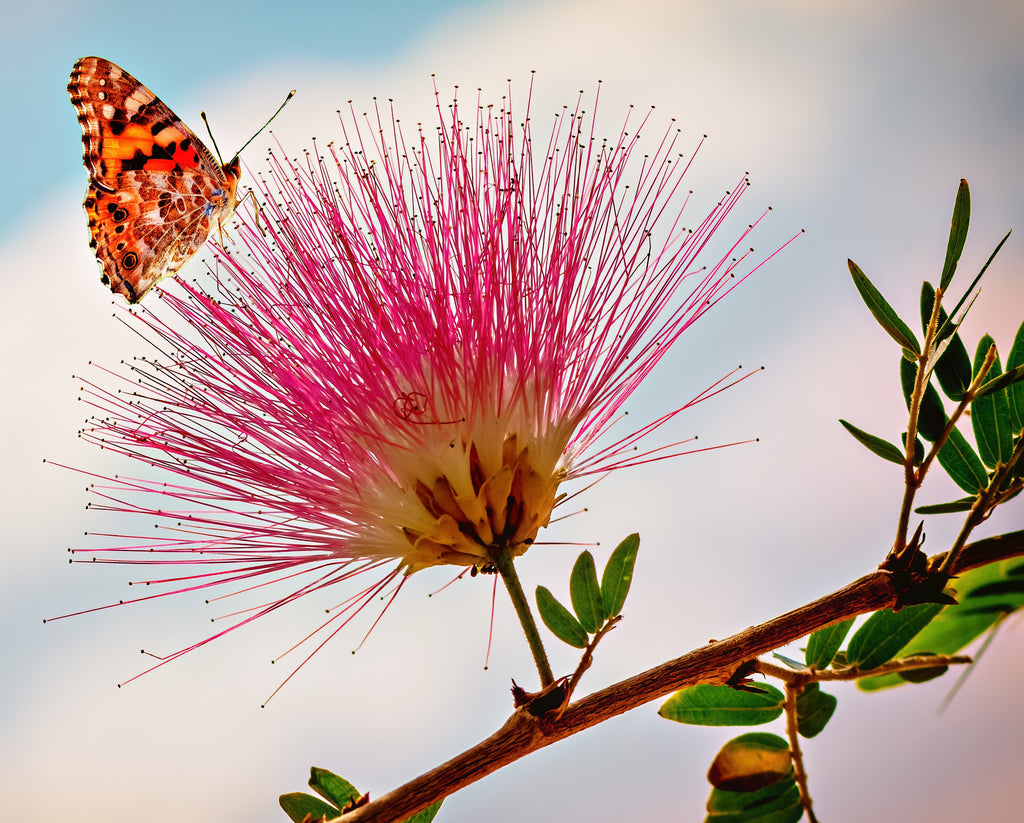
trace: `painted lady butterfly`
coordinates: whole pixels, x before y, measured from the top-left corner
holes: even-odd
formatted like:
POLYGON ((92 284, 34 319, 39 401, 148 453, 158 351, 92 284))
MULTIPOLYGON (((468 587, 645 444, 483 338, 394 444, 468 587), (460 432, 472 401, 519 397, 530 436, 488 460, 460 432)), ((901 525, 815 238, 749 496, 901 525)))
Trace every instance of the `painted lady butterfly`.
POLYGON ((128 72, 106 59, 86 56, 75 63, 67 88, 83 129, 84 161, 91 177, 84 202, 93 248, 102 270, 101 281, 132 303, 138 302, 157 281, 178 271, 205 243, 212 231, 228 221, 236 208, 240 165, 238 155, 223 166, 187 126, 157 97, 128 72))

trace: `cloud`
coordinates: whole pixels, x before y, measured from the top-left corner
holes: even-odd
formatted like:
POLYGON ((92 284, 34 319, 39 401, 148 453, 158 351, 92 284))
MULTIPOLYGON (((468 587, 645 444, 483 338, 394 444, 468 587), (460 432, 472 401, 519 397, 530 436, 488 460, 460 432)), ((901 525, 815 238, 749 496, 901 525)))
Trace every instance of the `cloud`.
MULTIPOLYGON (((747 170, 753 177, 740 224, 775 206, 755 243, 766 254, 804 225, 809 233, 692 329, 629 411, 640 417, 697 391, 739 362, 766 372, 684 416, 669 434, 716 442, 759 436, 761 443, 631 470, 598 485, 584 502, 590 509, 552 532, 562 540, 601 541, 604 552, 637 527, 644 540, 628 619, 610 636, 584 686, 593 688, 835 588, 878 562, 892 537, 899 480, 850 440, 834 420, 840 416, 895 438, 901 424, 895 352, 850 288, 844 260, 852 255, 901 310, 912 315, 919 279, 940 269, 956 179, 967 174, 974 188, 975 216, 963 271, 977 270, 1006 228, 1024 225, 1019 162, 1020 107, 1011 105, 1024 73, 1013 26, 1022 12, 997 3, 964 7, 912 4, 602 2, 488 5, 424 23, 422 39, 397 61, 372 63, 308 56, 299 42, 276 50, 259 65, 213 79, 192 99, 167 101, 196 129, 200 107, 209 112, 222 148, 241 145, 293 86, 299 93, 272 128, 291 152, 339 136, 335 109, 394 103, 406 129, 434 121, 432 71, 445 104, 455 83, 461 99, 498 100, 508 87, 523 102, 535 69, 532 109, 537 131, 560 106, 601 86, 600 126, 615 131, 629 105, 655 107, 659 125, 675 116, 688 138, 711 135, 690 178, 700 197, 714 198, 747 170)), ((272 818, 275 794, 300 788, 311 763, 331 767, 377 793, 488 735, 501 722, 508 674, 527 676, 531 666, 508 609, 500 602, 490 671, 482 672, 491 591, 477 579, 426 600, 447 578, 417 579, 356 657, 357 632, 337 640, 263 713, 254 708, 283 675, 265 662, 297 639, 316 616, 312 605, 206 649, 119 691, 112 684, 141 669, 138 648, 169 650, 202 633, 215 610, 196 601, 153 603, 43 626, 38 617, 123 597, 128 573, 106 568, 67 568, 63 549, 86 529, 119 525, 83 510, 85 478, 42 464, 43 456, 105 474, 123 470, 107 454, 80 446, 74 434, 86 414, 70 374, 89 373, 88 360, 113 366, 143 347, 117 320, 87 247, 81 203, 85 172, 73 184, 49 193, 46 211, 26 217, 0 250, 5 456, 4 624, 13 639, 4 694, 17 716, 4 730, 5 807, 26 818, 43 795, 89 821, 147 808, 152 820, 272 818), (55 785, 54 764, 69 772, 55 785)), ((892 803, 881 815, 944 819, 949 797, 925 771, 936 751, 980 750, 1003 719, 1019 627, 1009 626, 952 712, 956 722, 930 715, 948 683, 924 685, 899 698, 842 693, 835 733, 812 746, 811 783, 823 815, 841 820, 852 779, 892 803), (877 741, 883 733, 901 741, 902 753, 878 759, 877 741), (885 784, 882 769, 912 783, 885 784)), ((608 794, 563 791, 563 786, 624 785, 655 817, 700 815, 704 788, 699 780, 682 791, 629 765, 655 761, 700 774, 724 739, 656 723, 644 708, 596 733, 559 745, 449 801, 449 820, 520 819, 512 791, 553 799, 538 816, 606 816, 608 794), (652 756, 615 756, 630 744, 652 756)), ((1007 349, 1024 301, 1020 252, 1010 241, 969 321, 971 335, 990 329, 1007 349)), ((530 584, 564 582, 577 547, 535 547, 522 566, 530 584)), ((1002 755, 993 750, 964 765, 973 781, 1002 755)), ((955 524, 929 524, 929 548, 939 549, 955 524)), ((242 159, 258 170, 268 139, 261 137, 242 159)), ((991 744, 1011 754, 1013 733, 991 744)), ((574 662, 556 651, 561 669, 574 662)))

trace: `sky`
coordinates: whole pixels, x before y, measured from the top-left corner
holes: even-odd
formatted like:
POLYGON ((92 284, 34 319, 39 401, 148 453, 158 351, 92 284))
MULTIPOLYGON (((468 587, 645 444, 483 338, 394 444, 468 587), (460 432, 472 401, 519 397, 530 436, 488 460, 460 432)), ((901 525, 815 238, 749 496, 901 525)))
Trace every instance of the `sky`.
MULTIPOLYGON (((96 53, 127 67, 198 131, 204 109, 226 154, 242 144, 293 87, 299 93, 272 128, 294 151, 338 134, 335 109, 392 98, 406 125, 430 117, 434 87, 493 99, 534 82, 533 112, 555 111, 601 83, 601 120, 612 134, 631 104, 675 119, 694 143, 708 135, 688 184, 711 202, 748 171, 752 184, 734 217, 735 233, 772 206, 753 243, 765 256, 803 228, 806 233, 690 330, 629 403, 640 419, 676 407, 739 363, 764 372, 680 417, 665 435, 718 443, 759 438, 757 443, 640 467, 611 476, 585 494, 587 511, 550 529, 550 540, 595 543, 599 566, 621 536, 639 530, 643 542, 625 620, 603 643, 580 689, 592 691, 827 593, 875 567, 891 544, 901 494, 900 471, 865 452, 835 422, 841 417, 895 440, 904 423, 895 349, 859 302, 845 266, 852 257, 905 315, 915 316, 920 279, 939 276, 957 181, 972 185, 973 219, 962 271, 976 271, 1005 232, 1014 229, 964 327, 968 342, 989 331, 1006 353, 1024 307, 1024 168, 1019 161, 1024 131, 1024 6, 1002 2, 707 2, 381 2, 200 4, 186 1, 167 7, 113 2, 100 14, 80 3, 3 4, 0 63, 10 82, 2 138, 0 252, 4 539, 0 619, 5 651, 0 689, 0 803, 8 819, 149 820, 285 821, 276 796, 303 788, 311 765, 326 767, 377 796, 487 737, 509 713, 508 678, 527 679, 533 666, 508 604, 498 603, 490 665, 484 670, 491 591, 487 579, 467 580, 427 599, 451 577, 443 571, 416 576, 356 655, 362 631, 338 637, 263 710, 259 706, 284 675, 268 661, 310 629, 324 603, 301 603, 119 689, 146 665, 138 650, 172 650, 205 634, 211 614, 200 598, 168 599, 45 624, 42 619, 127 597, 123 569, 69 565, 65 548, 117 521, 86 510, 85 479, 44 459, 111 476, 124 464, 75 437, 87 413, 72 376, 140 353, 140 341, 124 328, 87 247, 79 128, 64 87, 77 57, 96 53)), ((1018 706, 1024 628, 1010 621, 946 713, 936 715, 952 678, 869 696, 838 685, 839 709, 825 733, 803 745, 815 807, 826 821, 1003 819, 1016 804, 1024 725, 1018 706)), ((731 731, 677 726, 656 717, 656 702, 537 753, 449 798, 438 820, 702 819, 708 765, 731 731)), ((519 563, 525 587, 564 588, 576 549, 536 546, 519 563)), ((926 550, 942 551, 956 532, 953 518, 928 521, 926 550)), ((1019 499, 983 526, 979 536, 1022 527, 1019 499)), ((926 503, 960 496, 938 476, 921 493, 926 503)), ((270 138, 261 136, 242 159, 257 171, 270 138)), ((569 651, 554 650, 553 666, 566 672, 576 664, 569 651)))

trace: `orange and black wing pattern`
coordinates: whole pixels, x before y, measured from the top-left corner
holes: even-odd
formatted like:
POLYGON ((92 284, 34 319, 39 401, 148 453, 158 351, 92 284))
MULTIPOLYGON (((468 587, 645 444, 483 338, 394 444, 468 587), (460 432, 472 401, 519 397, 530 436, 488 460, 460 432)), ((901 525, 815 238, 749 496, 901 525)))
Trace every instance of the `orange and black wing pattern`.
POLYGON ((212 231, 229 219, 235 208, 239 169, 238 158, 222 167, 202 142, 164 103, 134 77, 114 63, 97 57, 85 57, 76 62, 67 88, 83 129, 84 161, 90 177, 84 204, 93 248, 101 268, 102 282, 134 304, 161 278, 175 273, 203 246, 212 231))

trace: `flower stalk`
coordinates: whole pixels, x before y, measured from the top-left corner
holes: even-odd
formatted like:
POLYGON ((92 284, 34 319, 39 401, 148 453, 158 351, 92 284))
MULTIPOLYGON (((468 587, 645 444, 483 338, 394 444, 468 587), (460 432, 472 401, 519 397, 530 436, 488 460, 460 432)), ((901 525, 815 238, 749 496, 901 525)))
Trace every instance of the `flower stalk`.
POLYGON ((521 585, 516 570, 512 553, 507 547, 498 547, 491 552, 490 556, 505 586, 516 613, 537 667, 542 689, 554 683, 554 676, 526 595, 521 585))

